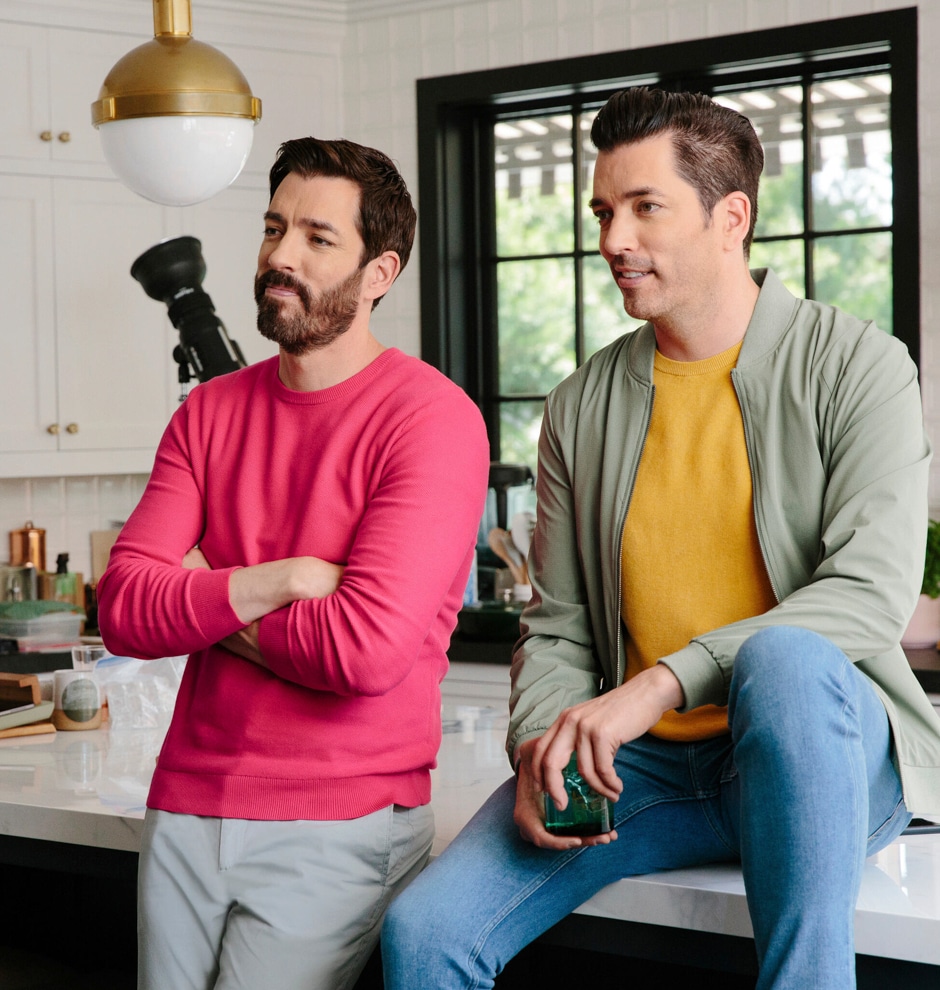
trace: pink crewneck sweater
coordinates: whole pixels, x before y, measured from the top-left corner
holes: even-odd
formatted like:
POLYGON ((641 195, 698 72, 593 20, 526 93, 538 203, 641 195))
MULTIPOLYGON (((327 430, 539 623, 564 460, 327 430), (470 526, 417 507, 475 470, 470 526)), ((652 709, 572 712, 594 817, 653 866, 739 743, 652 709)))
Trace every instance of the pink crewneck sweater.
POLYGON ((190 814, 273 820, 305 819, 334 820, 361 816, 392 803, 415 807, 430 800, 430 779, 441 737, 439 684, 446 670, 446 650, 462 601, 485 496, 490 455, 480 412, 460 388, 425 363, 390 348, 356 376, 336 386, 313 392, 292 392, 279 381, 277 357, 197 386, 174 416, 161 442, 147 489, 112 550, 110 563, 98 586, 100 631, 110 651, 144 659, 190 654, 148 800, 149 807, 190 814), (214 645, 242 626, 229 603, 228 578, 237 567, 300 554, 318 557, 347 566, 339 590, 324 599, 297 602, 260 620, 260 647, 269 671, 214 645), (183 570, 181 557, 198 543, 214 570, 183 570))

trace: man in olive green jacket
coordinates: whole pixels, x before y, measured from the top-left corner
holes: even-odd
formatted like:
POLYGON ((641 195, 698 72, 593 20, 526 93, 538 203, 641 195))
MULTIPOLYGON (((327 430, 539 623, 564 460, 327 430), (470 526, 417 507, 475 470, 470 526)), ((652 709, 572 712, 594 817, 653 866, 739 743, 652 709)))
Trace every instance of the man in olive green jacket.
MULTIPOLYGON (((916 369, 900 341, 833 308, 793 297, 771 271, 755 270, 751 275, 761 288, 732 377, 740 404, 752 473, 756 526, 777 604, 766 612, 704 633, 661 660, 681 682, 686 708, 726 703, 737 650, 749 635, 768 626, 786 624, 812 629, 833 641, 868 675, 888 711, 906 803, 912 811, 940 816, 940 722, 898 644, 920 589, 928 511, 926 499, 929 449, 924 436, 916 369)), ((600 684, 619 685, 624 679, 623 625, 620 620, 620 538, 653 400, 652 367, 656 338, 649 324, 599 353, 553 392, 546 406, 539 465, 539 484, 552 492, 539 500, 539 537, 532 551, 535 595, 524 617, 526 629, 514 658, 510 755, 526 740, 542 736, 563 709, 598 695, 600 684), (570 485, 556 483, 576 463, 570 485), (604 427, 609 421, 623 424, 617 432, 604 427)))
POLYGON ((790 294, 771 271, 748 269, 763 154, 750 121, 704 97, 637 88, 614 94, 591 129, 598 152, 591 205, 600 227, 600 248, 630 315, 649 322, 591 358, 548 397, 539 448, 538 519, 529 560, 534 592, 513 661, 509 750, 516 772, 392 908, 382 937, 387 989, 452 987, 488 987, 510 957, 602 887, 619 877, 708 862, 741 861, 760 967, 758 990, 849 990, 855 985, 853 919, 864 859, 898 836, 915 813, 940 815, 940 723, 898 645, 916 601, 923 569, 930 448, 924 434, 916 370, 903 345, 869 323, 790 294), (614 804, 612 822, 573 834, 551 823, 571 807, 584 812, 562 775, 573 753, 583 782, 614 804))

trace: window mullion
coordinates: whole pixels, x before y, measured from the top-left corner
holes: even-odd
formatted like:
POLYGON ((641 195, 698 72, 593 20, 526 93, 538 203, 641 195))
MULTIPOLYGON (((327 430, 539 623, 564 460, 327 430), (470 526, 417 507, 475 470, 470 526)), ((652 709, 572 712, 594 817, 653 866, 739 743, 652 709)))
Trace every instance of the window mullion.
POLYGON ((574 238, 574 292, 575 358, 576 366, 580 366, 585 358, 584 297, 583 266, 583 228, 581 215, 583 196, 583 170, 584 160, 581 136, 581 120, 584 108, 579 106, 572 109, 572 151, 573 213, 572 218, 574 238))
POLYGON ((805 75, 802 82, 803 150, 803 219, 804 293, 807 298, 815 298, 814 250, 815 216, 813 197, 813 172, 815 165, 815 149, 816 131, 813 119, 811 94, 813 82, 812 75, 805 75))

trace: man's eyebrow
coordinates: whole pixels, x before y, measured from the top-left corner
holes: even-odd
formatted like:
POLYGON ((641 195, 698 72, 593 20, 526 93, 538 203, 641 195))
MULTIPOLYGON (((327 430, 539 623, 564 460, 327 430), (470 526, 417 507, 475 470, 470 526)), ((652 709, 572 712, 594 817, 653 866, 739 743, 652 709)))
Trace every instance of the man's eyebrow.
MULTIPOLYGON (((631 190, 627 190, 614 197, 618 200, 628 200, 650 195, 657 196, 665 196, 664 192, 653 186, 642 186, 631 190)), ((605 204, 608 200, 600 198, 592 198, 588 205, 592 209, 605 204)))
MULTIPOLYGON (((299 221, 300 225, 313 230, 318 230, 326 231, 340 237, 340 231, 333 225, 327 221, 313 218, 304 218, 299 221)), ((286 220, 284 216, 274 211, 267 211, 264 215, 264 219, 279 223, 286 226, 286 220)))

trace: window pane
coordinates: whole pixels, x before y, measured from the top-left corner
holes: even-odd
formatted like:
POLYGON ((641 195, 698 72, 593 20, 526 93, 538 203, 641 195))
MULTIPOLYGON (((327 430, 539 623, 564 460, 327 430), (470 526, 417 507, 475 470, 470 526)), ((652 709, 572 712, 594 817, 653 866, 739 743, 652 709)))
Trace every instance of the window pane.
POLYGON ((544 406, 544 402, 525 402, 500 403, 500 461, 527 465, 535 475, 537 467, 537 447, 544 406))
POLYGON ((815 296, 822 301, 835 305, 860 318, 874 320, 880 328, 888 332, 893 333, 892 304, 892 238, 889 232, 877 232, 872 234, 849 235, 821 238, 814 244, 814 264, 816 284, 815 296))
MULTIPOLYGON (((596 151, 589 138, 596 111, 570 106, 568 111, 527 116, 523 110, 493 124, 495 151, 495 216, 497 323, 488 342, 498 353, 497 402, 502 460, 535 465, 543 397, 590 355, 641 324, 624 313, 620 295, 602 258, 596 253, 599 229, 588 205, 592 196, 596 151), (575 295, 575 272, 580 270, 580 300, 575 295), (576 327, 584 336, 576 348, 576 327)), ((751 252, 751 267, 771 267, 795 296, 806 296, 809 283, 815 296, 892 330, 891 234, 876 230, 892 224, 892 156, 889 115, 890 75, 876 72, 865 75, 767 83, 752 89, 729 83, 729 90, 714 97, 752 120, 765 152, 756 236, 751 252), (804 199, 808 148, 812 147, 812 212, 804 199), (804 106, 811 107, 812 125, 803 118, 804 106), (810 240, 816 231, 839 234, 810 240), (813 246, 810 260, 806 256, 808 239, 813 246)))
POLYGON ((597 222, 589 206, 590 201, 593 196, 593 178, 597 152, 590 138, 590 130, 598 111, 588 111, 579 117, 582 162, 581 175, 581 197, 582 247, 587 250, 597 249, 599 238, 599 230, 597 222))
POLYGON ((760 179, 758 216, 756 232, 757 236, 771 236, 803 233, 804 228, 802 183, 803 155, 802 86, 796 84, 757 90, 716 94, 716 101, 741 113, 751 121, 761 141, 765 156, 764 169, 760 179))
POLYGON ((801 239, 791 241, 763 242, 754 242, 751 248, 749 264, 750 268, 771 268, 789 290, 800 299, 806 296, 806 286, 804 256, 804 243, 801 239))
POLYGON ((573 259, 549 259, 502 262, 497 265, 499 371, 499 391, 501 395, 544 394, 575 369, 574 272, 573 259))
POLYGON ((871 76, 820 82, 812 87, 814 133, 813 182, 814 228, 820 231, 890 225, 892 221, 892 173, 889 105, 890 97, 890 77, 886 75, 871 76))
POLYGON ((614 282, 608 265, 598 254, 584 258, 583 266, 583 300, 584 354, 586 358, 623 334, 640 326, 642 322, 632 318, 624 311, 621 293, 614 282))
POLYGON ((573 218, 574 200, 571 135, 572 117, 564 114, 547 117, 529 117, 499 121, 494 125, 496 206, 496 234, 497 254, 501 257, 553 253, 573 250, 573 218))

